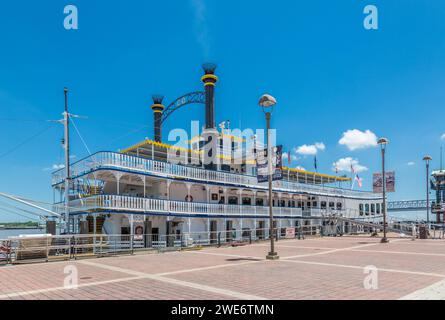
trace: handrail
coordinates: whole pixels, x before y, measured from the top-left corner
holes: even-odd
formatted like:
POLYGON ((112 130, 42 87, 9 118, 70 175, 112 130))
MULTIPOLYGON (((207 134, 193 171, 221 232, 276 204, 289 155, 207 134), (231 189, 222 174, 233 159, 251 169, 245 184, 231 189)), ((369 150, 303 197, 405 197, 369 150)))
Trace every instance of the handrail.
MULTIPOLYGON (((169 178, 176 178, 178 177, 201 181, 207 181, 235 185, 242 185, 247 187, 267 190, 267 186, 263 184, 259 184, 255 176, 243 174, 238 174, 227 172, 207 170, 190 166, 180 165, 112 152, 98 152, 71 165, 71 177, 78 177, 102 168, 120 168, 145 173, 150 173, 169 178)), ((296 192, 318 194, 342 197, 347 197, 373 199, 379 199, 379 196, 369 192, 337 188, 329 186, 321 186, 288 181, 288 180, 274 181, 274 190, 285 192, 296 192)), ((65 174, 64 170, 59 170, 53 173, 53 186, 63 182, 65 178, 65 174)))
MULTIPOLYGON (((234 205, 187 202, 183 201, 176 201, 161 199, 154 199, 115 195, 97 195, 86 198, 70 201, 69 207, 71 214, 95 211, 99 209, 104 210, 129 211, 143 213, 154 213, 194 215, 235 215, 240 217, 247 216, 255 216, 268 217, 269 213, 269 206, 234 205)), ((273 207, 273 213, 275 217, 287 217, 305 218, 309 219, 314 218, 323 218, 334 219, 340 217, 361 220, 373 220, 380 219, 382 216, 372 215, 364 217, 359 215, 359 210, 353 209, 345 209, 341 210, 333 209, 309 208, 305 209, 293 207, 273 207)), ((53 209, 65 210, 58 206, 53 209)))
MULTIPOLYGON (((158 199, 153 199, 114 195, 97 195, 87 198, 74 200, 69 202, 70 213, 74 213, 100 209, 123 210, 142 212, 170 213, 197 214, 232 215, 249 215, 268 216, 269 212, 267 206, 228 205, 224 204, 195 203, 191 202, 177 201, 158 199)), ((277 217, 284 216, 291 216, 302 217, 302 209, 290 207, 274 207, 274 213, 277 217)), ((55 210, 60 209, 64 208, 56 207, 55 210)))

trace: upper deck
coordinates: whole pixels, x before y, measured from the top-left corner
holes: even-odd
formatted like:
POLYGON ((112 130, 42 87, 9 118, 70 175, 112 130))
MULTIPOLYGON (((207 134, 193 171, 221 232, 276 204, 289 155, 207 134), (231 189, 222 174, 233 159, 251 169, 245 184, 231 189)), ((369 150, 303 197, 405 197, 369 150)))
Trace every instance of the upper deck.
MULTIPOLYGON (((257 176, 220 171, 206 170, 201 168, 175 164, 124 154, 113 152, 99 152, 78 161, 71 166, 71 179, 75 179, 95 172, 99 170, 112 170, 124 172, 158 177, 161 178, 195 182, 200 183, 242 187, 252 189, 267 190, 267 183, 257 183, 257 176)), ((381 196, 370 192, 352 190, 320 184, 303 183, 286 180, 276 181, 273 184, 274 191, 338 197, 368 200, 377 200, 381 196)), ((65 177, 65 170, 61 169, 52 174, 52 185, 55 187, 63 184, 65 177)), ((306 176, 306 181, 310 181, 309 177, 311 173, 299 173, 306 176)))

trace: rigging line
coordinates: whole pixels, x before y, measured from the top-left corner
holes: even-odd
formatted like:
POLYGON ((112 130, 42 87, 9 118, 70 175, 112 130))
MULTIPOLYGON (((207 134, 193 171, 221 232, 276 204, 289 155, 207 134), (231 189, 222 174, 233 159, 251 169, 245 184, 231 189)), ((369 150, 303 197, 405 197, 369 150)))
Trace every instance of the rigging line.
POLYGON ((89 155, 93 155, 92 154, 85 141, 80 133, 80 132, 77 127, 75 123, 73 118, 71 116, 70 119, 77 133, 80 138, 86 149, 89 154, 89 155))
MULTIPOLYGON (((65 206, 64 202, 58 203, 53 203, 41 201, 29 199, 23 197, 19 197, 17 196, 16 198, 21 200, 26 201, 33 204, 48 205, 54 207, 61 208, 65 208, 65 206)), ((77 209, 80 207, 68 206, 69 209, 77 209)))
POLYGON ((28 119, 12 118, 0 118, 0 121, 4 121, 19 122, 46 122, 49 120, 35 119, 28 119))
POLYGON ((0 159, 1 159, 7 156, 21 147, 44 133, 50 129, 54 127, 54 126, 51 125, 40 131, 35 134, 27 139, 23 141, 8 151, 0 155, 0 159))
POLYGON ((34 217, 30 217, 25 215, 21 213, 15 212, 17 211, 12 211, 9 209, 1 208, 0 206, 0 210, 10 214, 17 215, 18 215, 27 219, 33 220, 35 221, 39 221, 40 223, 41 219, 38 219, 34 217))
POLYGON ((33 220, 32 221, 38 222, 42 221, 40 219, 29 217, 19 213, 10 211, 8 210, 2 209, 3 211, 12 215, 17 215, 30 220, 27 221, 33 220))
MULTIPOLYGON (((88 119, 91 121, 95 122, 99 122, 103 124, 116 125, 121 127, 125 126, 126 127, 130 127, 139 126, 143 124, 141 123, 121 122, 117 121, 113 121, 101 119, 97 119, 89 117, 88 119)), ((145 125, 145 127, 150 127, 147 125, 145 125)))
POLYGON ((0 208, 0 210, 5 211, 3 212, 8 213, 13 215, 17 215, 22 217, 33 221, 39 222, 42 220, 34 217, 30 217, 17 212, 8 210, 9 209, 0 208))
POLYGON ((125 134, 118 137, 112 140, 108 143, 99 149, 104 148, 109 146, 116 141, 126 137, 135 133, 139 132, 144 129, 148 127, 149 126, 144 126, 126 133, 125 134))
POLYGON ((13 209, 25 212, 32 215, 36 215, 42 218, 42 217, 45 218, 46 216, 30 211, 8 203, 3 201, 0 201, 0 206, 2 205, 13 209))

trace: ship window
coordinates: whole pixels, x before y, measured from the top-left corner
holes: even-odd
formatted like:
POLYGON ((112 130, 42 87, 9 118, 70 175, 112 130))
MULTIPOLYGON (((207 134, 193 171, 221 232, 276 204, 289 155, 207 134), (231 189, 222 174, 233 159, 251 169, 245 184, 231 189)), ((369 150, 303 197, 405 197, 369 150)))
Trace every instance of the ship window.
POLYGON ((243 197, 242 200, 242 204, 245 205, 251 205, 251 198, 247 197, 243 197))
POLYGON ((365 204, 365 215, 369 215, 369 210, 370 212, 369 208, 370 210, 369 204, 365 204))
POLYGON ((359 214, 362 216, 364 212, 363 211, 363 207, 364 209, 363 204, 359 204, 359 214))
POLYGON ((297 203, 298 208, 302 208, 302 203, 303 202, 299 201, 297 203))
POLYGON ((264 204, 264 199, 259 198, 257 199, 256 200, 256 205, 259 206, 263 206, 264 204))
POLYGON ((342 210, 342 204, 343 203, 339 202, 337 204, 337 210, 342 210))
POLYGON ((307 202, 307 207, 310 208, 311 206, 311 202, 307 202))
POLYGON ((376 206, 376 213, 379 214, 380 214, 380 203, 377 203, 376 206))
POLYGON ((281 200, 281 207, 285 207, 286 205, 286 201, 285 200, 281 200))
POLYGON ((318 202, 317 201, 313 201, 312 205, 313 207, 317 207, 318 206, 318 202))
POLYGON ((374 216, 375 212, 375 204, 371 204, 371 214, 373 214, 374 216))
POLYGON ((327 202, 325 201, 321 201, 321 209, 326 209, 327 205, 327 202))
POLYGON ((329 202, 329 208, 335 208, 335 203, 333 202, 329 202))
POLYGON ((233 196, 230 196, 228 199, 228 204, 233 205, 237 205, 238 203, 238 198, 233 196))

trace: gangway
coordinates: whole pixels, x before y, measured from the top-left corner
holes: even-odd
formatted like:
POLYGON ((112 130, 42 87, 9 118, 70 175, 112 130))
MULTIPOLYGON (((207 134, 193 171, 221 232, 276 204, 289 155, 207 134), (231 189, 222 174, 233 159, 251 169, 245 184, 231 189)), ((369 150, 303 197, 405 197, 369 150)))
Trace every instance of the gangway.
MULTIPOLYGON (((336 226, 339 226, 339 222, 348 224, 348 231, 355 228, 351 228, 355 226, 365 227, 372 230, 383 230, 383 222, 380 222, 384 216, 375 216, 360 218, 344 216, 345 215, 327 214, 322 214, 320 218, 326 221, 334 222, 332 223, 336 226)), ((389 232, 401 233, 412 234, 412 230, 414 223, 406 221, 395 221, 394 219, 390 219, 387 223, 387 228, 385 229, 389 232)), ((341 233, 351 233, 349 232, 344 232, 341 233)))

